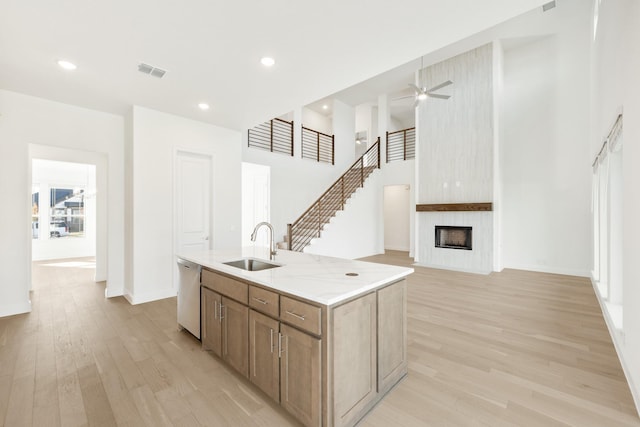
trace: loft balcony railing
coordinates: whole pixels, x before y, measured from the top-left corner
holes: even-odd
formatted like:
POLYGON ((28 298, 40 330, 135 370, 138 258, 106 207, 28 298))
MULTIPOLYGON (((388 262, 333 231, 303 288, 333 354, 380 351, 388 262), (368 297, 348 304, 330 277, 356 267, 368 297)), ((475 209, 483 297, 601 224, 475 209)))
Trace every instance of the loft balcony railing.
POLYGON ((386 163, 399 160, 415 159, 415 127, 393 132, 386 132, 387 139, 386 158, 386 163))
POLYGON ((334 135, 330 135, 302 126, 302 158, 311 159, 320 162, 335 164, 334 135))
POLYGON ((378 137, 377 142, 373 145, 327 190, 295 221, 287 226, 287 235, 288 249, 301 252, 310 243, 313 238, 319 237, 323 228, 335 214, 339 210, 343 209, 346 202, 357 189, 364 186, 364 182, 375 169, 380 167, 380 141, 378 137))
POLYGON ((248 130, 248 146, 251 147, 284 154, 292 156, 294 151, 293 146, 293 121, 288 121, 277 118, 275 118, 248 130))

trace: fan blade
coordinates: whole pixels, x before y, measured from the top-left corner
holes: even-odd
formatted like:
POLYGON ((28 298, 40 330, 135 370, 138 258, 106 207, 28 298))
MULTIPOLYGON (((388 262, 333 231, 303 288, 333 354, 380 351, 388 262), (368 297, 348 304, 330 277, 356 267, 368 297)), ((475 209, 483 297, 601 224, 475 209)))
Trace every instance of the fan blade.
POLYGON ((437 90, 452 84, 453 82, 449 80, 448 80, 444 82, 436 86, 435 86, 428 90, 426 91, 429 92, 435 91, 437 90))
POLYGON ((433 98, 444 99, 448 99, 452 96, 448 95, 443 95, 437 94, 427 93, 427 96, 433 98))
POLYGON ((408 96, 396 97, 398 98, 393 98, 392 101, 403 100, 401 99, 415 98, 415 95, 406 95, 408 96))
POLYGON ((424 92, 423 89, 420 88, 416 85, 412 83, 409 83, 409 87, 410 85, 416 92, 416 94, 419 94, 424 92))

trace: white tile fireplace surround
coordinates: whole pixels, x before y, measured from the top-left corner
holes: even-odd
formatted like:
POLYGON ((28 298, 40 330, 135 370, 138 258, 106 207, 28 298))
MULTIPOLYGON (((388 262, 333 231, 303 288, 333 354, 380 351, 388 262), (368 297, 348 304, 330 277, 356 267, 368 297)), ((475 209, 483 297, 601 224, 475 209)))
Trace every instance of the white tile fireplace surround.
POLYGON ((416 264, 422 266, 486 274, 491 273, 493 266, 493 213, 489 211, 456 211, 452 212, 440 211, 438 212, 416 212, 416 218, 418 238, 416 264), (463 250, 448 248, 440 248, 435 246, 435 226, 447 226, 472 227, 472 238, 473 244, 471 250, 463 250))

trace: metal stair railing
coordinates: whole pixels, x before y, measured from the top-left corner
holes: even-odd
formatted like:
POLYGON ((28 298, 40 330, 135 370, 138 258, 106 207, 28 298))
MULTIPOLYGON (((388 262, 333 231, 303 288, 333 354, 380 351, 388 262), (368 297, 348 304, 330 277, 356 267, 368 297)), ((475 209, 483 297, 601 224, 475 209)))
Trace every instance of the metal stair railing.
POLYGON ((295 221, 287 226, 287 246, 289 250, 302 252, 305 247, 309 245, 312 239, 320 236, 322 229, 335 214, 339 210, 343 209, 346 202, 357 189, 364 186, 364 182, 375 169, 380 167, 380 138, 337 180, 295 221))

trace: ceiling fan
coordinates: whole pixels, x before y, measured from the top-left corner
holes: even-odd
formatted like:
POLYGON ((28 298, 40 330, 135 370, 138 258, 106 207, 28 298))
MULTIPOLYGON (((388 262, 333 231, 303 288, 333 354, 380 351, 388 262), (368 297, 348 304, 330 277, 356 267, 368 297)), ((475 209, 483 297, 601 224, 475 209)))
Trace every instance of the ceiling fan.
MULTIPOLYGON (((428 89, 422 84, 418 85, 411 83, 408 85, 414 89, 414 94, 400 97, 393 100, 397 100, 415 97, 414 108, 418 106, 421 101, 427 99, 427 98, 448 99, 452 96, 448 95, 445 95, 434 93, 436 91, 454 83, 450 80, 446 81, 428 89)), ((424 68, 422 65, 422 57, 421 60, 420 79, 422 82, 422 72, 424 68)))
POLYGON ((414 89, 414 94, 393 99, 397 100, 415 97, 414 108, 418 106, 421 101, 430 98, 444 99, 445 100, 450 98, 450 95, 445 95, 434 93, 436 91, 447 86, 451 85, 453 82, 449 80, 446 81, 428 89, 425 87, 419 87, 412 83, 408 84, 414 89))

